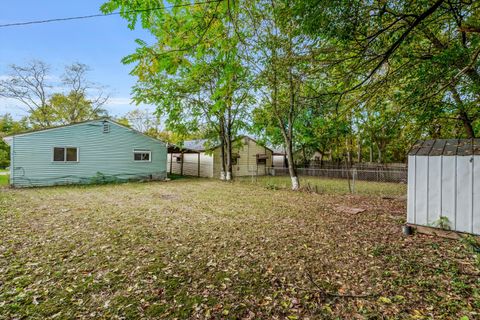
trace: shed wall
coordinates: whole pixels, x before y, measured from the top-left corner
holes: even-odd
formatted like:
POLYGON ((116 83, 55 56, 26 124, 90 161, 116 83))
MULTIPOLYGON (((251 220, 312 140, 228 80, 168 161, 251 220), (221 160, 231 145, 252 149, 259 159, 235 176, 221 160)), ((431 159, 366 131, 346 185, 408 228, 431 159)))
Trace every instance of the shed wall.
POLYGON ((408 183, 408 195, 407 218, 408 223, 427 226, 438 227, 441 218, 445 217, 451 230, 480 234, 480 156, 428 156, 410 155, 408 159, 409 164, 408 183))

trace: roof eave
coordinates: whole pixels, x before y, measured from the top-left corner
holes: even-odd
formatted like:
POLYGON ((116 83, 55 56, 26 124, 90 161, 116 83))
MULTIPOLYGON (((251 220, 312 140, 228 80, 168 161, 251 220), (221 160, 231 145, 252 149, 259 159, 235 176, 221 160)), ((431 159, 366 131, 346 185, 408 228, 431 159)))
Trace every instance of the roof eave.
POLYGON ((2 138, 5 143, 10 146, 11 146, 13 138, 12 136, 6 136, 8 137, 4 137, 2 138))

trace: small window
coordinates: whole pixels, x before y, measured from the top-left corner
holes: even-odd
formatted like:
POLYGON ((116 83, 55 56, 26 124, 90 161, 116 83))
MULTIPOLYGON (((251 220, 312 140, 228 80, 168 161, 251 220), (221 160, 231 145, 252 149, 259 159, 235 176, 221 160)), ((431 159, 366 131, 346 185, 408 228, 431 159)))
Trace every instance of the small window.
POLYGON ((151 162, 151 151, 145 150, 134 150, 134 161, 139 162, 151 162))
POLYGON ((74 147, 54 147, 53 152, 53 161, 56 162, 78 162, 78 148, 74 147))
POLYGON ((266 165, 266 161, 268 157, 266 154, 257 154, 257 165, 259 164, 266 165))
POLYGON ((110 124, 108 122, 104 122, 106 123, 103 123, 103 133, 109 133, 110 131, 110 124))
POLYGON ((181 163, 182 161, 182 157, 184 156, 180 155, 178 156, 176 156, 176 161, 177 163, 181 163))
POLYGON ((240 157, 241 156, 237 153, 233 153, 235 154, 232 154, 232 160, 231 158, 232 165, 236 165, 238 164, 238 160, 240 157))
POLYGON ((54 161, 58 162, 62 162, 65 161, 65 148, 61 148, 55 147, 54 150, 54 158, 53 156, 54 161))

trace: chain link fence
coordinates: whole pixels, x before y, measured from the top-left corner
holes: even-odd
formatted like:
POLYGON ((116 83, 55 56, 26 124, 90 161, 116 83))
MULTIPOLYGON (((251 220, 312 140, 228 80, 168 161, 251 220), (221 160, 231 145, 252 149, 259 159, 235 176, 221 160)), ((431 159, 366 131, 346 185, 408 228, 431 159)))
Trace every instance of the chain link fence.
MULTIPOLYGON (((402 168, 377 167, 375 168, 298 168, 296 169, 299 176, 323 177, 326 178, 344 179, 368 181, 378 182, 407 183, 408 170, 406 167, 402 168)), ((268 168, 268 175, 275 176, 282 176, 289 175, 288 168, 271 167, 273 168, 268 168)))

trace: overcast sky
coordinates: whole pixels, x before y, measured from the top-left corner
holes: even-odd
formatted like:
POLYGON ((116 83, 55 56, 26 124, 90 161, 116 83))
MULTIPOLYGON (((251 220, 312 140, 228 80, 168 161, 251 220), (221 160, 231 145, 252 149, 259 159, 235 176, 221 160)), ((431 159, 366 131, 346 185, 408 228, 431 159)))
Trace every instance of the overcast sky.
MULTIPOLYGON (((89 75, 90 80, 103 85, 107 87, 106 91, 112 95, 107 108, 112 115, 122 115, 135 106, 130 105, 130 96, 131 88, 136 79, 128 74, 133 66, 125 66, 120 62, 123 57, 133 52, 136 46, 134 41, 137 37, 151 42, 149 35, 143 30, 130 31, 125 21, 118 16, 107 16, 98 18, 42 24, 4 28, 0 28, 0 78, 8 75, 8 64, 24 64, 30 60, 35 59, 44 61, 52 67, 52 73, 58 77, 62 74, 64 66, 77 61, 89 65, 92 69, 89 75)), ((99 8, 103 1, 99 0, 65 1, 55 0, 40 1, 36 0, 20 0, 12 1, 0 0, 0 24, 95 14, 99 12, 99 8)), ((24 114, 17 102, 0 99, 0 114, 7 112, 18 118, 24 114)), ((151 106, 142 106, 151 109, 151 106)))

